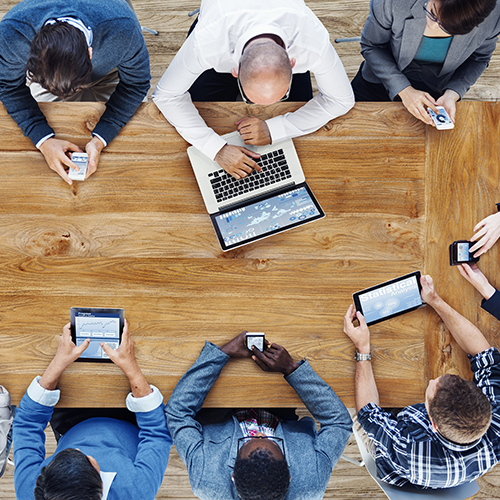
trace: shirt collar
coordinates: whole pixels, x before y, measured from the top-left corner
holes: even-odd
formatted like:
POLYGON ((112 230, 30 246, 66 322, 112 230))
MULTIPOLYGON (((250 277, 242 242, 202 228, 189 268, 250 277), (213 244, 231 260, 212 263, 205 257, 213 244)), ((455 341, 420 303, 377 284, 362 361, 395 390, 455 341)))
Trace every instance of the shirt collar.
POLYGON ((471 443, 465 444, 461 444, 455 443, 447 439, 438 432, 440 431, 433 431, 438 440, 447 448, 453 451, 462 452, 466 451, 478 445, 482 439, 482 437, 471 443))
POLYGON ((100 472, 101 479, 103 483, 103 491, 102 500, 107 500, 107 499, 111 485, 117 473, 115 472, 104 472, 100 472))
POLYGON ((92 30, 90 26, 87 27, 81 20, 76 18, 70 17, 61 17, 56 19, 50 19, 46 21, 45 25, 51 24, 55 24, 57 21, 64 22, 80 30, 85 36, 88 47, 92 47, 93 35, 92 30))

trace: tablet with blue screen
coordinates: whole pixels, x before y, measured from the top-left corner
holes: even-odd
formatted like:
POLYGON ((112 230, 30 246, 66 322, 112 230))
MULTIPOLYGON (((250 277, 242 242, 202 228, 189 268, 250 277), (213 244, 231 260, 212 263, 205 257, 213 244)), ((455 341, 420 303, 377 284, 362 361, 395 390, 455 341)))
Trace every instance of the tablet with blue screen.
POLYGON ((120 346, 124 325, 124 309, 82 308, 72 307, 70 310, 70 318, 72 339, 76 346, 80 345, 89 337, 90 343, 87 348, 76 361, 106 362, 112 362, 102 348, 100 343, 105 343, 111 348, 116 350, 120 346))
POLYGON ((416 309, 426 304, 421 297, 420 271, 416 271, 358 292, 353 294, 353 299, 356 310, 361 312, 365 318, 367 325, 372 325, 416 309))

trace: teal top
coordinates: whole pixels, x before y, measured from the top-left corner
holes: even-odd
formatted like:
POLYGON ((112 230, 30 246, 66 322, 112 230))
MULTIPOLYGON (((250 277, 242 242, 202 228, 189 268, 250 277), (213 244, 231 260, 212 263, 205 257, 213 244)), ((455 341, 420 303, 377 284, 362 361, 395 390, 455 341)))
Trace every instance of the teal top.
POLYGON ((423 36, 419 47, 414 59, 417 63, 427 63, 442 64, 445 59, 452 40, 454 36, 444 37, 433 37, 423 36))

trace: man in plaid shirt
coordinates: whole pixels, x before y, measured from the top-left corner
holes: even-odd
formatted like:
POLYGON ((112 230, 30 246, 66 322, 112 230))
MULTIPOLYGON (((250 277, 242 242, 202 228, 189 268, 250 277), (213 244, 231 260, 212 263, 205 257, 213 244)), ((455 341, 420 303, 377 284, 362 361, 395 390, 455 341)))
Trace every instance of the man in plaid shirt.
MULTIPOLYGON (((358 421, 374 445, 378 478, 390 484, 401 486, 408 482, 424 488, 446 488, 473 481, 492 468, 500 459, 500 355, 497 349, 492 347, 480 331, 465 318, 452 308, 436 293, 431 276, 422 276, 422 299, 432 306, 462 349, 468 354, 474 376, 474 383, 453 375, 447 374, 430 381, 425 394, 425 403, 408 406, 395 417, 380 408, 378 393, 370 360, 364 359, 356 363, 355 388, 355 397, 358 421)), ((354 343, 358 353, 356 359, 369 357, 370 349, 370 334, 364 318, 361 313, 354 311, 352 304, 344 317, 344 331, 354 343), (357 318, 360 326, 354 326, 353 322, 357 318)))

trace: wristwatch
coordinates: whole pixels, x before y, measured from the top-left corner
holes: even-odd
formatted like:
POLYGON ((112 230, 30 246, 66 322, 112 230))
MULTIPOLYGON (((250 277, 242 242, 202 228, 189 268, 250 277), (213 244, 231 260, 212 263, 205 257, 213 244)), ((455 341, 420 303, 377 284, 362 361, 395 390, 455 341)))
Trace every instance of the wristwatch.
POLYGON ((371 360, 372 358, 371 352, 369 353, 360 353, 356 350, 354 358, 356 361, 356 362, 360 361, 364 361, 371 360))

